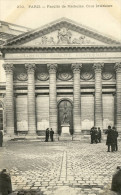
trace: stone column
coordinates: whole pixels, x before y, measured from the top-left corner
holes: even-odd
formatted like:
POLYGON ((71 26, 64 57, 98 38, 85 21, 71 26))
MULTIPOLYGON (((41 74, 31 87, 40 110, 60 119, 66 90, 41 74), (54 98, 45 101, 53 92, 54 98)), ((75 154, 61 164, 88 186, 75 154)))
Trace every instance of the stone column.
POLYGON ((7 133, 6 126, 6 94, 4 94, 6 93, 2 94, 4 104, 3 109, 3 129, 5 133, 7 133))
POLYGON ((102 131, 103 125, 103 116, 102 101, 102 69, 104 65, 103 63, 95 63, 93 66, 95 73, 95 101, 94 108, 95 111, 94 115, 95 113, 94 120, 94 126, 96 127, 100 127, 102 131))
POLYGON ((6 72, 6 130, 7 134, 12 135, 14 134, 14 107, 13 92, 13 64, 4 64, 3 66, 6 72))
POLYGON ((28 133, 31 134, 36 134, 36 120, 35 105, 35 75, 34 77, 35 73, 35 64, 25 64, 26 70, 27 68, 28 78, 28 133))
POLYGON ((57 99, 56 84, 56 78, 57 64, 48 64, 47 66, 49 73, 49 124, 50 128, 52 128, 53 129, 56 134, 57 132, 57 128, 58 130, 57 125, 57 99))
POLYGON ((82 66, 82 64, 72 64, 73 78, 73 122, 74 130, 74 134, 80 134, 81 132, 81 102, 80 87, 80 69, 82 66))
POLYGON ((116 122, 117 132, 118 130, 121 134, 121 63, 117 63, 115 64, 116 76, 116 122))

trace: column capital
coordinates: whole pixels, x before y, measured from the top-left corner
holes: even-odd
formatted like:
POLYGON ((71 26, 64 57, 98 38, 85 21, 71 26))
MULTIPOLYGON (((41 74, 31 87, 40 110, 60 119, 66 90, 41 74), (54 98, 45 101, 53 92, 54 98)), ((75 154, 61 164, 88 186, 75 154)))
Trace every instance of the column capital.
POLYGON ((3 63, 3 68, 4 68, 6 73, 11 74, 13 73, 14 68, 12 63, 5 63, 4 65, 3 63))
POLYGON ((49 73, 56 73, 57 69, 57 64, 47 64, 47 66, 49 73))
POLYGON ((26 64, 25 63, 25 68, 26 68, 28 73, 33 73, 34 72, 36 68, 35 64, 30 64, 32 63, 28 64, 30 63, 26 64))
POLYGON ((114 67, 116 72, 121 72, 121 62, 117 62, 114 67))
POLYGON ((74 63, 76 64, 72 64, 71 66, 73 73, 80 73, 80 70, 82 66, 82 64, 74 63))
POLYGON ((94 63, 93 65, 93 69, 96 71, 102 71, 103 66, 104 68, 104 63, 94 63))

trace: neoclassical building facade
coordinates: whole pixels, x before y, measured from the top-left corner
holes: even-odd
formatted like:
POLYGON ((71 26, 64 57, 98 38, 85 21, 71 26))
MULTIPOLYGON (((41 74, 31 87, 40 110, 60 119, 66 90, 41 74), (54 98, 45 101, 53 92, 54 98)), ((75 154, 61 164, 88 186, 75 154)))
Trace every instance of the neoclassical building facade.
POLYGON ((9 40, 2 46, 1 50, 4 60, 3 67, 6 74, 6 86, 1 89, 1 101, 4 105, 3 120, 3 126, 6 133, 11 135, 15 134, 42 135, 46 128, 53 128, 55 134, 60 135, 65 132, 74 136, 75 138, 82 134, 89 133, 89 131, 92 126, 100 127, 102 131, 107 129, 108 125, 115 126, 120 133, 121 131, 121 43, 117 41, 102 35, 101 34, 67 19, 63 18, 42 27, 17 36, 9 40))

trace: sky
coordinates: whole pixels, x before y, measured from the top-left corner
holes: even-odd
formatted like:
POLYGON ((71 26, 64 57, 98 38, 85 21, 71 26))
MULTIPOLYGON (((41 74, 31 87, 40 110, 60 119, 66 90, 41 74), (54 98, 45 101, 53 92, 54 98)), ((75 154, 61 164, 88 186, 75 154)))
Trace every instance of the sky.
POLYGON ((107 35, 115 39, 120 40, 121 40, 121 0, 0 0, 0 20, 32 28, 37 28, 49 23, 60 18, 65 17, 74 21, 78 23, 93 29, 105 35, 107 35), (99 7, 102 5, 109 6, 107 7, 99 7), (76 6, 73 8, 71 7, 76 6), (35 6, 35 8, 32 7, 35 6))

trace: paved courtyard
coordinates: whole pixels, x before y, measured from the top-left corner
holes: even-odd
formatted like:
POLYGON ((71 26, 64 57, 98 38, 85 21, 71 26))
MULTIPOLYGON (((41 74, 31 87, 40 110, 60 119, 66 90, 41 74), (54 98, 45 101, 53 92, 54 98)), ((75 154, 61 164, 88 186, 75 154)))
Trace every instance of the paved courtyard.
POLYGON ((32 189, 39 190, 44 195, 94 195, 103 194, 108 195, 107 191, 111 186, 112 175, 118 165, 121 165, 121 143, 119 143, 119 151, 111 153, 107 152, 107 148, 105 143, 96 144, 84 143, 74 141, 64 142, 47 142, 49 143, 39 141, 35 142, 27 141, 19 141, 15 142, 9 141, 4 143, 4 147, 0 148, 0 168, 7 168, 10 172, 12 180, 12 184, 13 190, 26 189, 32 189))

